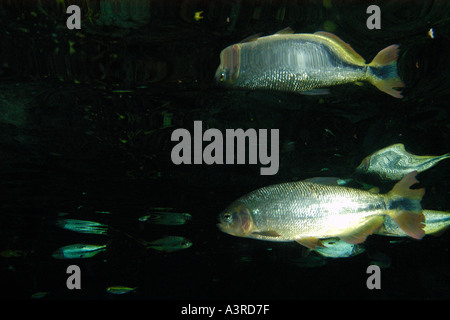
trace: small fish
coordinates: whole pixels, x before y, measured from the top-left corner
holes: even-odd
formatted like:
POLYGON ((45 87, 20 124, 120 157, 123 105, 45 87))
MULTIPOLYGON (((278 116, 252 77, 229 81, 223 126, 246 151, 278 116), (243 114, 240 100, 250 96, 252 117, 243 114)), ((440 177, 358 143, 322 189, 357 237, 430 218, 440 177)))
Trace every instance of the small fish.
POLYGON ((413 238, 420 239, 424 236, 423 225, 424 218, 420 202, 425 191, 424 189, 410 189, 411 186, 418 182, 415 177, 418 172, 412 172, 404 178, 387 194, 381 194, 340 186, 300 181, 279 184, 261 188, 239 198, 224 210, 219 216, 219 229, 224 232, 235 236, 272 241, 295 241, 311 249, 322 246, 320 239, 338 237, 348 243, 355 244, 364 242, 366 238, 382 225, 386 216, 392 217, 397 225, 413 238))
POLYGON ((49 294, 49 292, 35 292, 37 293, 33 293, 31 296, 32 299, 39 299, 43 298, 49 294))
POLYGON ((108 226, 97 222, 74 219, 59 219, 55 221, 55 225, 61 228, 72 231, 80 233, 95 234, 107 234, 108 230, 108 226))
MULTIPOLYGON (((424 231, 427 235, 431 234, 438 235, 446 230, 450 225, 450 212, 439 211, 435 210, 428 210, 424 209, 423 214, 425 218, 425 222, 424 231)), ((391 218, 387 217, 380 230, 376 231, 375 233, 380 235, 402 237, 406 236, 405 232, 399 228, 391 218)))
POLYGON ((326 32, 317 32, 313 34, 295 34, 289 27, 271 36, 259 37, 251 37, 240 43, 229 46, 220 52, 220 64, 214 77, 218 83, 226 86, 250 89, 266 89, 295 92, 307 94, 327 94, 328 90, 322 88, 342 84, 363 81, 368 81, 382 91, 396 98, 403 98, 401 92, 394 89, 404 87, 404 84, 397 74, 398 45, 392 45, 380 51, 369 64, 345 42, 332 33, 326 32))
POLYGON ((101 252, 105 251, 108 245, 103 245, 81 244, 71 244, 73 245, 68 245, 60 248, 53 252, 52 256, 57 259, 71 259, 90 258, 96 255, 101 252))
POLYGON ((138 221, 148 222, 156 224, 165 225, 182 225, 186 223, 188 221, 192 219, 192 216, 188 213, 163 212, 153 212, 149 215, 141 216, 138 221))
POLYGON ((192 242, 189 240, 183 237, 179 236, 167 236, 160 239, 145 243, 146 247, 154 249, 160 251, 168 252, 172 252, 181 250, 186 249, 192 246, 192 242))
POLYGON ((422 172, 432 167, 442 160, 450 158, 450 153, 439 156, 418 156, 407 152, 403 144, 394 144, 378 151, 366 157, 356 169, 356 173, 370 174, 374 174, 385 180, 400 180, 407 174, 412 171, 422 172))
POLYGON ((325 257, 330 258, 342 258, 354 256, 359 254, 365 251, 364 245, 358 244, 350 244, 338 238, 332 238, 328 239, 324 239, 321 241, 324 247, 316 247, 314 251, 325 257))
POLYGON ((21 250, 17 250, 7 249, 0 252, 0 256, 6 258, 11 258, 22 257, 26 256, 26 252, 21 250))
POLYGON ((109 293, 119 295, 124 294, 135 291, 137 287, 116 286, 111 286, 106 289, 106 291, 109 293))

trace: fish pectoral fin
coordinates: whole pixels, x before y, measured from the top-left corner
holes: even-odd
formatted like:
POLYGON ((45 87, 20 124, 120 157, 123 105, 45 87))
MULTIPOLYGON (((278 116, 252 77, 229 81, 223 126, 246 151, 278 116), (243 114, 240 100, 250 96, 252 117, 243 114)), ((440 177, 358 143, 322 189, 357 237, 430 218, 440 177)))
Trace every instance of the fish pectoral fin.
POLYGON ((263 235, 263 236, 272 237, 278 237, 282 236, 280 234, 273 230, 267 230, 265 231, 260 231, 252 232, 252 234, 263 235))
POLYGON ((314 250, 317 246, 321 247, 325 247, 322 243, 320 239, 313 237, 307 237, 309 238, 304 238, 296 239, 295 241, 300 244, 312 250, 314 250))
POLYGON ((369 235, 373 234, 376 231, 382 226, 385 220, 383 216, 378 216, 373 218, 348 234, 340 236, 339 238, 344 241, 351 244, 356 244, 363 243, 369 235))
POLYGON ((424 212, 418 213, 411 211, 397 211, 391 210, 389 215, 400 228, 409 236, 415 239, 421 239, 425 235, 425 231, 423 229, 425 225, 425 217, 423 213, 424 212))

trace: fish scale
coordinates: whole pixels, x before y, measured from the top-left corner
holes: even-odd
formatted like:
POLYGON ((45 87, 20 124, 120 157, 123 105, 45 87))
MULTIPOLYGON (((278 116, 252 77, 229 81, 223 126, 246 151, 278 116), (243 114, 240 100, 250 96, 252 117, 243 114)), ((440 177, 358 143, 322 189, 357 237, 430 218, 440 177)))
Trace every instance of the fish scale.
POLYGON ((286 41, 282 38, 271 41, 264 40, 252 42, 247 46, 241 49, 241 64, 240 75, 236 85, 251 88, 259 88, 263 87, 272 89, 292 91, 306 91, 315 88, 349 82, 349 78, 355 81, 364 79, 366 67, 350 65, 341 59, 325 45, 297 38, 286 41))

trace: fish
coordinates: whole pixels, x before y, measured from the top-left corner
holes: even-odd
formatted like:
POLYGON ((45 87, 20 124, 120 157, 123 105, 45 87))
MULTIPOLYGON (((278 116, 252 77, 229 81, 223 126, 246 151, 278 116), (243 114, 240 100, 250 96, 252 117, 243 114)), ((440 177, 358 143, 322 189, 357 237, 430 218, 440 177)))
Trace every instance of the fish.
POLYGON ((81 220, 75 219, 59 219, 55 221, 55 225, 61 228, 72 231, 80 233, 95 234, 107 234, 108 230, 108 226, 104 224, 92 221, 81 220))
POLYGON ((320 239, 337 237, 348 243, 357 244, 364 242, 366 238, 383 224, 386 216, 390 216, 400 228, 412 238, 420 239, 424 236, 423 225, 424 217, 422 213, 421 201, 426 189, 409 189, 418 182, 416 178, 417 172, 413 171, 396 184, 391 191, 385 194, 380 194, 342 186, 320 184, 307 181, 299 181, 283 183, 260 188, 241 197, 232 203, 218 215, 219 222, 217 226, 221 231, 234 236, 271 241, 295 241, 308 248, 313 250, 318 246, 324 246, 320 239))
POLYGON ((60 259, 73 259, 90 258, 107 249, 107 244, 103 245, 84 244, 78 243, 77 244, 73 244, 62 247, 56 250, 52 253, 53 258, 60 259))
POLYGON ((192 246, 193 243, 188 239, 184 237, 178 236, 168 236, 149 242, 145 242, 145 247, 150 248, 160 251, 167 252, 172 252, 181 250, 186 249, 192 246))
POLYGON ((124 294, 135 291, 137 287, 116 286, 111 286, 106 289, 106 291, 109 293, 119 295, 124 294))
POLYGON ((163 225, 182 225, 184 224, 188 221, 192 219, 192 216, 188 213, 166 212, 153 212, 149 215, 141 216, 138 221, 147 222, 163 225))
POLYGON ((354 256, 362 253, 365 251, 365 247, 361 244, 351 244, 337 238, 331 238, 327 239, 320 240, 324 246, 322 247, 317 246, 314 251, 323 256, 329 258, 342 258, 354 256))
POLYGON ((19 250, 7 249, 0 252, 0 256, 5 258, 18 257, 22 257, 26 256, 26 252, 22 250, 19 250))
POLYGON ((412 171, 422 172, 432 167, 441 161, 450 157, 450 153, 439 156, 420 156, 412 154, 406 151, 404 145, 400 143, 397 143, 377 151, 363 159, 360 165, 356 169, 356 173, 363 174, 373 174, 384 180, 400 180, 407 174, 412 171))
POLYGON ((295 34, 289 27, 272 35, 263 37, 256 36, 248 38, 239 43, 231 45, 222 50, 220 54, 220 64, 215 73, 215 81, 220 86, 250 89, 264 89, 284 91, 308 94, 326 94, 330 91, 324 88, 336 85, 364 81, 368 81, 380 90, 396 98, 403 98, 401 92, 393 88, 403 88, 404 84, 397 72, 398 44, 391 45, 380 51, 369 64, 348 44, 332 33, 320 31, 312 34, 301 33, 295 34))
MULTIPOLYGON (((444 232, 450 225, 450 212, 441 211, 437 210, 430 210, 424 209, 423 214, 425 218, 425 222, 424 231, 426 235, 438 235, 444 232)), ((380 229, 375 232, 377 234, 386 236, 390 236, 403 237, 407 236, 403 230, 399 228, 391 218, 387 217, 384 223, 380 229)))

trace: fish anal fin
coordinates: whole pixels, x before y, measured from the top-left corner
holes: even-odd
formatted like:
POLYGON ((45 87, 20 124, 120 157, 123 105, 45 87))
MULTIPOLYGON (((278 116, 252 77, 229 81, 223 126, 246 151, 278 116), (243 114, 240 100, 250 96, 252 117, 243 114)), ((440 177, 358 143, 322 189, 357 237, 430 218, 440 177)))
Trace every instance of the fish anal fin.
POLYGON ((425 217, 423 213, 417 213, 410 211, 390 211, 390 216, 394 221, 406 234, 415 239, 421 239, 425 234, 424 228, 425 226, 425 217))
POLYGON ((363 58, 347 43, 334 34, 329 32, 321 31, 319 31, 314 33, 328 38, 331 39, 336 42, 344 48, 346 52, 353 56, 354 59, 358 62, 362 64, 366 63, 364 58, 363 58))
POLYGON ((411 186, 419 182, 416 178, 417 172, 418 171, 413 171, 408 174, 401 180, 396 184, 390 192, 391 194, 395 194, 400 196, 403 197, 416 200, 421 200, 424 194, 425 194, 425 190, 424 188, 418 189, 410 189, 410 185, 411 186))
POLYGON ((340 236, 339 238, 344 241, 351 244, 357 244, 365 242, 367 237, 372 234, 376 231, 383 225, 384 221, 384 216, 378 216, 371 219, 367 222, 350 233, 345 235, 340 236))
POLYGON ((256 234, 269 237, 278 237, 282 236, 277 232, 272 230, 268 230, 264 231, 257 231, 252 233, 255 234, 256 234))
POLYGON ((322 243, 320 239, 313 237, 306 237, 308 238, 304 238, 296 239, 295 241, 300 244, 312 250, 314 250, 317 246, 321 247, 325 247, 322 243))

